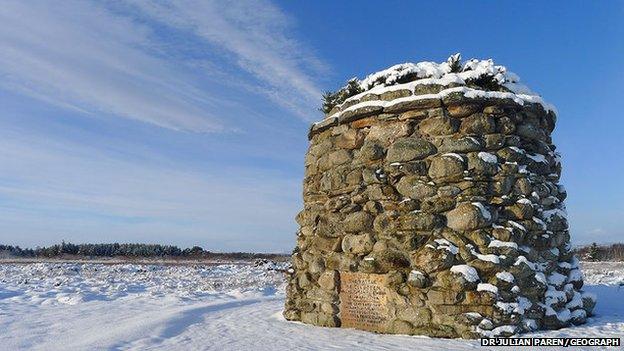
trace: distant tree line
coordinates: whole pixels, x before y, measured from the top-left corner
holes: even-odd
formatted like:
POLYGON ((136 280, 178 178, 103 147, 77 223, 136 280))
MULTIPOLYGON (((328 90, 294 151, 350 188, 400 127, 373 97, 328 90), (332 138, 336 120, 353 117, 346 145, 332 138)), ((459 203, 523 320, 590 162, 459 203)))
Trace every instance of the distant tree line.
POLYGON ((576 248, 574 251, 581 260, 592 261, 624 261, 624 243, 619 243, 607 245, 599 245, 596 243, 591 243, 593 244, 576 248))
POLYGON ((274 259, 284 256, 279 254, 249 253, 240 252, 226 253, 216 253, 204 250, 202 247, 196 246, 189 248, 182 249, 173 245, 148 244, 126 243, 82 244, 74 244, 64 241, 59 244, 55 244, 47 247, 26 248, 22 248, 18 246, 4 245, 0 244, 0 258, 51 258, 74 257, 84 257, 88 258, 109 257, 150 258, 209 258, 236 259, 256 259, 260 258, 269 259, 274 259))

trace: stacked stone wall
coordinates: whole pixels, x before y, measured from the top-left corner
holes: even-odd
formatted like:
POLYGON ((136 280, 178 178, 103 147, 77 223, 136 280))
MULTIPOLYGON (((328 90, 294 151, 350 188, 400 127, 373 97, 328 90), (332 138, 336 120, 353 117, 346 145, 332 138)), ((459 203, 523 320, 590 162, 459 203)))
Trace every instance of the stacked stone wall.
POLYGON ((304 207, 296 219, 300 226, 293 255, 284 314, 287 319, 322 326, 341 327, 340 277, 348 271, 379 275, 387 289, 387 320, 379 332, 418 334, 442 337, 506 336, 535 329, 554 329, 584 322, 595 304, 594 298, 582 292, 582 276, 570 247, 570 237, 563 203, 567 193, 559 183, 561 165, 550 136, 555 126, 556 114, 535 103, 523 103, 511 98, 469 96, 461 91, 448 93, 448 87, 422 85, 412 90, 394 89, 379 95, 368 94, 343 104, 309 131, 310 146, 305 158, 304 207))

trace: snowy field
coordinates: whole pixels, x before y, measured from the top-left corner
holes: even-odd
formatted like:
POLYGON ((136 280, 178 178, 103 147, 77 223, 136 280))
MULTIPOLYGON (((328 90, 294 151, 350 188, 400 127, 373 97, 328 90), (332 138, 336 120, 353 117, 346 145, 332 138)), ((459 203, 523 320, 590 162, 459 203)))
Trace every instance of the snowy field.
MULTIPOLYGON (((284 265, 270 263, 257 266, 253 264, 185 265, 161 265, 70 263, 0 263, 0 350, 315 350, 464 350, 511 349, 481 347, 477 341, 435 339, 424 337, 380 335, 355 330, 323 328, 288 322, 281 317, 284 282, 280 269, 284 265)), ((624 263, 584 263, 586 290, 599 296, 595 314, 586 325, 554 331, 529 334, 523 336, 561 337, 624 337, 624 263)))

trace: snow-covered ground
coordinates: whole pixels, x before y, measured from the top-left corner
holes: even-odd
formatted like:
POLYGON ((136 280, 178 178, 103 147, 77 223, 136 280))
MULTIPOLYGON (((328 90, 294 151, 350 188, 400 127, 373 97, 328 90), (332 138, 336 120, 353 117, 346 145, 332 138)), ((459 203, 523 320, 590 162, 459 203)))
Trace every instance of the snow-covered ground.
MULTIPOLYGON (((281 316, 284 282, 280 264, 270 264, 170 265, 55 263, 6 264, 0 264, 0 350, 294 350, 488 350, 476 341, 436 339, 424 337, 380 335, 355 330, 314 327, 285 321, 281 316)), ((598 295, 598 303, 594 316, 583 326, 524 335, 548 337, 624 337, 624 263, 601 263, 583 263, 587 290, 598 295)))

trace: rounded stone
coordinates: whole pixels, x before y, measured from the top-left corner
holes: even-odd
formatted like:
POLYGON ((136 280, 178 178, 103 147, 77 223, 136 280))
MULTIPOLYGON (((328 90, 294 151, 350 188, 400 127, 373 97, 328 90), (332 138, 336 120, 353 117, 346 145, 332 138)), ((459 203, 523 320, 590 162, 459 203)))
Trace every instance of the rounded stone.
POLYGON ((438 286, 456 291, 461 291, 472 290, 476 289, 477 285, 477 281, 472 281, 467 279, 463 274, 454 272, 449 270, 447 271, 442 271, 436 276, 436 280, 434 286, 438 286))
POLYGON ((374 219, 373 226, 374 230, 378 233, 382 234, 391 233, 395 231, 397 227, 397 223, 396 219, 398 216, 396 212, 391 211, 387 211, 380 214, 374 219))
POLYGON ((458 178, 462 178, 464 173, 465 168, 465 164, 462 157, 457 154, 444 154, 433 159, 430 166, 428 173, 431 178, 435 180, 440 180, 458 178))
POLYGON ((346 150, 338 150, 329 154, 329 162, 334 166, 343 164, 350 161, 351 157, 350 153, 346 150))
POLYGON ((421 208, 423 212, 430 213, 442 213, 450 210, 455 207, 456 201, 453 197, 443 196, 435 196, 423 200, 421 203, 421 208))
POLYGON ((442 144, 439 148, 439 152, 458 152, 462 153, 481 150, 482 148, 481 141, 474 137, 463 137, 459 138, 448 138, 443 140, 442 144))
POLYGON ((357 255, 364 255, 370 253, 372 250, 375 242, 371 234, 348 234, 343 238, 341 247, 342 247, 343 252, 352 254, 357 255))
POLYGON ((473 172, 474 174, 481 175, 491 176, 496 174, 498 170, 498 161, 496 156, 487 152, 472 152, 467 154, 468 164, 467 166, 469 171, 473 172))
POLYGON ((532 219, 534 212, 533 206, 529 203, 517 202, 512 205, 505 207, 505 211, 511 219, 516 219, 520 220, 527 219, 532 219))
POLYGON ((363 145, 364 139, 363 134, 354 129, 350 129, 336 137, 335 142, 336 147, 343 149, 353 149, 358 148, 363 145))
POLYGON ((368 161, 381 159, 384 155, 384 148, 380 145, 374 142, 370 141, 365 141, 360 150, 359 157, 364 160, 368 161))
POLYGON ((418 138, 402 138, 397 140, 389 147, 387 155, 387 162, 404 162, 422 159, 437 152, 435 146, 426 140, 418 138))
POLYGON ((431 274, 452 267, 455 261, 455 256, 446 250, 438 250, 428 246, 425 246, 412 254, 411 257, 412 265, 421 271, 426 274, 431 274))
POLYGON ((318 220, 316 225, 316 229, 315 233, 320 236, 327 237, 336 237, 340 236, 341 232, 340 217, 335 214, 327 214, 322 216, 318 216, 318 220))
POLYGON ((412 270, 408 275, 407 283, 412 286, 418 288, 423 288, 427 286, 429 282, 428 278, 426 276, 423 272, 416 270, 412 270))
POLYGON ((491 216, 487 209, 483 209, 478 205, 470 203, 462 203, 446 214, 447 226, 452 229, 458 231, 469 231, 488 226, 491 222, 491 216))
POLYGON ((367 256, 362 263, 367 262, 372 263, 373 271, 369 272, 371 273, 384 274, 390 271, 395 270, 400 270, 408 268, 410 265, 410 260, 404 252, 398 250, 392 249, 388 249, 383 251, 378 252, 374 252, 367 256), (371 259, 373 260, 366 260, 371 259))
POLYGON ((424 183, 418 176, 405 176, 400 179, 396 186, 397 191, 403 196, 408 198, 420 200, 435 195, 437 191, 436 187, 429 184, 424 183))
POLYGON ((399 229, 404 230, 428 231, 443 226, 443 221, 442 217, 438 215, 419 212, 416 213, 412 212, 399 217, 398 221, 399 223, 399 229))
POLYGON ((444 116, 439 117, 428 118, 419 123, 418 127, 421 133, 433 136, 450 135, 456 132, 459 128, 460 123, 457 119, 444 116))
POLYGON ((314 274, 323 272, 325 269, 325 263, 323 259, 319 257, 312 260, 309 264, 308 268, 309 272, 314 274))
POLYGON ((368 230, 372 227, 373 217, 371 214, 361 211, 360 212, 350 213, 345 219, 343 223, 343 227, 344 231, 349 232, 359 232, 368 230))
POLYGON ((404 138, 413 132, 413 127, 412 123, 385 123, 383 124, 376 124, 371 127, 366 139, 371 141, 375 141, 383 145, 388 145, 396 140, 400 140, 400 138, 404 138))
POLYGON ((318 283, 320 287, 326 290, 331 291, 336 288, 339 277, 338 273, 337 272, 332 270, 333 271, 327 271, 321 274, 318 280, 318 283))
POLYGON ((462 133, 467 134, 474 134, 481 135, 493 133, 495 132, 496 128, 495 120, 490 116, 480 113, 476 113, 463 119, 461 125, 460 129, 462 133))

